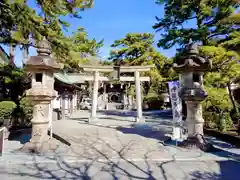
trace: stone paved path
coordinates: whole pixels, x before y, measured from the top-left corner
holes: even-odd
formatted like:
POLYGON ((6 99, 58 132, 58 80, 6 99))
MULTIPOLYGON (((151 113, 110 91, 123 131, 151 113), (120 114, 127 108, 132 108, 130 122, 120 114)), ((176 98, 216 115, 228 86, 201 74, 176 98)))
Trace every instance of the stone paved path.
POLYGON ((123 160, 109 161, 99 161, 95 160, 89 161, 62 161, 61 158, 40 163, 36 161, 33 156, 33 163, 11 164, 0 164, 0 180, 25 180, 23 179, 33 180, 42 179, 40 180, 50 179, 67 180, 65 179, 102 180, 128 180, 126 179, 138 180, 142 179, 149 180, 239 180, 239 169, 240 165, 239 162, 227 160, 225 161, 152 161, 148 160, 132 161, 123 160))
MULTIPOLYGON (((226 151, 213 154, 205 153, 195 150, 186 150, 175 146, 167 145, 167 146, 162 143, 168 139, 161 131, 153 131, 149 128, 145 129, 141 127, 137 128, 132 128, 132 122, 101 119, 98 123, 88 124, 81 121, 75 120, 55 121, 53 125, 55 133, 62 137, 71 143, 70 149, 66 153, 70 156, 77 157, 81 159, 85 159, 91 157, 103 159, 120 159, 124 158, 129 159, 169 160, 185 160, 196 159, 201 161, 204 160, 227 160, 232 157, 236 159, 240 159, 240 150, 228 147, 224 149, 226 151)), ((219 142, 218 145, 222 143, 219 142)))
POLYGON ((55 153, 51 153, 40 156, 18 153, 10 151, 10 149, 19 148, 20 144, 16 144, 16 142, 6 142, 5 146, 7 150, 4 156, 0 158, 0 179, 6 180, 39 179, 68 179, 105 180, 118 179, 123 180, 127 179, 166 180, 210 180, 214 179, 239 180, 240 158, 240 150, 236 149, 225 143, 212 139, 214 143, 222 147, 223 151, 216 153, 205 153, 195 150, 187 150, 171 145, 162 143, 167 139, 161 132, 154 132, 149 129, 135 128, 131 126, 132 122, 102 119, 99 123, 90 125, 85 123, 81 120, 69 120, 60 121, 53 121, 53 132, 70 142, 71 146, 64 145, 59 142, 59 147, 55 153))

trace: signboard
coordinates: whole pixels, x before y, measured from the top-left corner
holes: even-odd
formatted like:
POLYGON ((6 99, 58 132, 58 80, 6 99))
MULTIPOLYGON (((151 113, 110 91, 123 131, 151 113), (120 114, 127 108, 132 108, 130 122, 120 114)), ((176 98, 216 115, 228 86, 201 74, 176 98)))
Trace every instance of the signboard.
POLYGON ((4 127, 0 129, 0 156, 3 156, 4 148, 4 133, 5 127, 4 127))
POLYGON ((173 117, 173 120, 176 122, 181 122, 182 120, 182 102, 180 97, 179 96, 180 82, 178 81, 170 81, 172 82, 168 82, 169 89, 169 93, 171 102, 173 117))

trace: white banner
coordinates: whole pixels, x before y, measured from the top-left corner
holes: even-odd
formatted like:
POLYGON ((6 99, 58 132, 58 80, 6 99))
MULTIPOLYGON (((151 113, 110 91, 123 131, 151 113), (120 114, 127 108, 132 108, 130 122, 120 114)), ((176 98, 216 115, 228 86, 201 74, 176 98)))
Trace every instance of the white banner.
POLYGON ((168 82, 169 89, 169 93, 171 102, 173 117, 173 119, 175 122, 179 122, 182 121, 182 101, 180 97, 179 96, 180 82, 178 81, 170 81, 172 82, 168 82))

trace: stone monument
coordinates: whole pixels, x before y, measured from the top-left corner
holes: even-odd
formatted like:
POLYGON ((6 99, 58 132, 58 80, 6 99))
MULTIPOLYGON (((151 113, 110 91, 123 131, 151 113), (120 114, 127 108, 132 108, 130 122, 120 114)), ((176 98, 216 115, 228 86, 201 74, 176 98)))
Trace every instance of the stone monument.
POLYGON ((32 102, 34 106, 33 117, 31 121, 32 125, 32 133, 30 141, 25 144, 20 150, 31 152, 41 152, 50 150, 54 150, 56 147, 52 140, 49 139, 48 132, 49 116, 50 114, 49 109, 49 105, 54 98, 58 94, 54 89, 54 75, 53 77, 54 72, 60 69, 60 65, 56 61, 55 59, 51 57, 51 47, 48 41, 44 38, 43 40, 39 42, 37 51, 38 55, 36 56, 31 56, 26 63, 25 66, 26 71, 31 73, 32 75, 31 89, 27 90, 26 95, 32 102))
POLYGON ((207 97, 207 93, 204 89, 203 84, 203 72, 210 70, 212 66, 211 61, 204 58, 199 55, 199 49, 198 45, 193 43, 189 43, 184 50, 183 55, 179 57, 173 67, 175 71, 180 73, 182 77, 182 86, 180 89, 180 95, 185 102, 187 107, 187 113, 186 124, 188 132, 188 136, 186 140, 182 142, 181 146, 188 148, 198 148, 204 151, 209 151, 214 147, 206 142, 203 136, 203 130, 204 120, 202 116, 202 106, 201 102, 207 97))

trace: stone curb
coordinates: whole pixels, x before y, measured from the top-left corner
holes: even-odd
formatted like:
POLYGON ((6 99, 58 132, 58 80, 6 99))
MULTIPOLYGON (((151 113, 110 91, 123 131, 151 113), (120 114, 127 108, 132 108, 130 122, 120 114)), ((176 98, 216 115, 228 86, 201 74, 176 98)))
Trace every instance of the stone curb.
MULTIPOLYGON (((64 156, 60 157, 60 159, 52 157, 54 159, 47 159, 47 157, 41 156, 29 156, 29 158, 20 158, 23 156, 19 155, 15 155, 10 157, 15 159, 13 160, 4 159, 4 157, 0 158, 0 165, 4 165, 19 164, 17 165, 24 164, 33 164, 38 163, 42 164, 47 163, 56 163, 60 161, 63 161, 67 163, 88 163, 92 162, 92 160, 84 159, 77 159, 77 157, 71 156, 64 156), (31 158, 37 158, 35 159, 30 160, 32 159, 31 158), (19 158, 17 157, 15 156, 19 156, 19 158)), ((153 159, 133 158, 120 159, 116 158, 110 158, 109 160, 103 159, 99 159, 95 162, 103 162, 101 163, 108 162, 124 162, 128 161, 135 162, 143 162, 147 161, 156 162, 162 162, 169 161, 178 162, 176 161, 185 162, 207 161, 211 162, 212 161, 221 161, 232 160, 239 161, 240 163, 240 158, 233 158, 235 157, 230 158, 216 157, 218 158, 208 157, 201 157, 193 158, 195 157, 190 158, 178 157, 171 157, 167 158, 159 158, 153 159)))
MULTIPOLYGON (((53 132, 52 133, 52 137, 64 144, 68 146, 71 146, 71 143, 65 139, 63 138, 59 135, 53 132)), ((48 131, 49 136, 50 135, 50 131, 48 131)))

